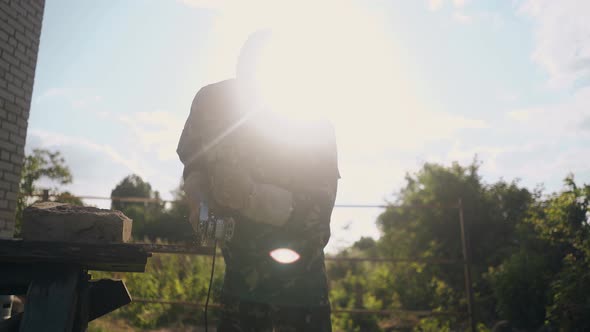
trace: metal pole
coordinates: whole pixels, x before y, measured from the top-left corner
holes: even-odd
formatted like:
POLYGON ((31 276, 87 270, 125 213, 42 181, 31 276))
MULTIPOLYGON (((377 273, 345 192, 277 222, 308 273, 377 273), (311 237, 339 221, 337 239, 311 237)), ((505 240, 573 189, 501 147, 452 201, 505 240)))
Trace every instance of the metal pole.
POLYGON ((469 250, 467 235, 464 219, 463 207, 461 198, 459 198, 458 204, 459 212, 459 216, 461 229, 462 251, 463 252, 465 288, 467 297, 468 307, 468 311, 469 323, 471 331, 475 332, 476 330, 474 315, 474 305, 473 290, 471 276, 471 270, 469 250))
POLYGON ((355 285, 355 308, 363 308, 363 289, 361 284, 358 280, 355 285))
POLYGON ((49 200, 49 190, 45 189, 42 192, 42 201, 44 202, 48 202, 49 200))

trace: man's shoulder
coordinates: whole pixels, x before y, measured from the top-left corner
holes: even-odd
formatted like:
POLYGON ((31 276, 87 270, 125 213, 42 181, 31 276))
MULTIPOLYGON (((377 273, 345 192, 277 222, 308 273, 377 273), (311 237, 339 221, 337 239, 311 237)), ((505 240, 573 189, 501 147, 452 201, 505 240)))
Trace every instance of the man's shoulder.
POLYGON ((237 84, 235 78, 226 80, 210 84, 203 87, 198 91, 192 102, 191 111, 197 114, 204 112, 209 113, 211 112, 224 114, 234 109, 238 99, 238 93, 237 84))
POLYGON ((237 83, 235 79, 228 79, 210 84, 204 86, 198 91, 197 96, 204 95, 214 95, 222 93, 234 93, 237 89, 237 83))

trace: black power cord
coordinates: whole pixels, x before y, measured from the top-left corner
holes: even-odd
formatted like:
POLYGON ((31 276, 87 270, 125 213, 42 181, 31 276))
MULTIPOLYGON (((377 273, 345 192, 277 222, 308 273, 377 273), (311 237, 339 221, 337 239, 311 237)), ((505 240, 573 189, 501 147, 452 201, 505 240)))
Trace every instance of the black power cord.
POLYGON ((204 312, 205 332, 208 332, 208 307, 213 280, 215 267, 216 255, 217 240, 214 240, 214 247, 212 261, 212 265, 210 279, 205 306, 204 312))

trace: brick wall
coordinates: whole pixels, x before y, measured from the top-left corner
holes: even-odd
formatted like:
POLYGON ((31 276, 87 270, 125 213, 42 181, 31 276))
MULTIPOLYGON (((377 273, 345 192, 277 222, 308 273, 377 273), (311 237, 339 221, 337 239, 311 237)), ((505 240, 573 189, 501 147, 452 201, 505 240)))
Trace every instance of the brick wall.
POLYGON ((34 78, 42 21, 45 0, 0 0, 0 237, 12 237, 14 230, 14 219, 20 175, 24 154, 24 149, 34 78))

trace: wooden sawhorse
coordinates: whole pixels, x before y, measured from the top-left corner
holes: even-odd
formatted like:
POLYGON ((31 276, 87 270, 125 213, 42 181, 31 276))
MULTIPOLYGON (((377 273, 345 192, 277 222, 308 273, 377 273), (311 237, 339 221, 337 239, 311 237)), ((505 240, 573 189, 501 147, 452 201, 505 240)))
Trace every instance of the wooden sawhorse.
POLYGON ((131 272, 144 272, 147 260, 151 255, 140 246, 129 244, 97 244, 42 242, 31 242, 19 240, 0 240, 0 295, 26 295, 24 312, 0 323, 0 332, 16 331, 25 332, 54 332, 79 332, 86 331, 88 322, 125 305, 131 302, 131 298, 123 281, 108 279, 92 280, 88 270, 131 272))

